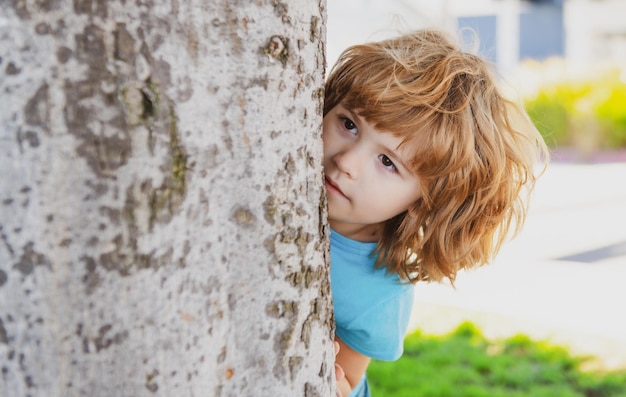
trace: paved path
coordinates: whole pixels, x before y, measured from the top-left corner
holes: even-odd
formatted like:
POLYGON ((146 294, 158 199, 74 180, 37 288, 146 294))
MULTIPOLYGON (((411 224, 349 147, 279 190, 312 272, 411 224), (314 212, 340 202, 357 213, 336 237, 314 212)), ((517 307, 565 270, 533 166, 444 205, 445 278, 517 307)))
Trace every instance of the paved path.
POLYGON ((537 185, 525 229, 516 239, 505 244, 493 264, 460 274, 457 279, 456 290, 447 285, 418 285, 411 328, 419 328, 428 333, 448 332, 464 320, 472 321, 489 337, 504 337, 519 333, 568 347, 576 354, 592 354, 599 358, 598 364, 609 368, 626 367, 626 162, 593 164, 553 163, 537 185))

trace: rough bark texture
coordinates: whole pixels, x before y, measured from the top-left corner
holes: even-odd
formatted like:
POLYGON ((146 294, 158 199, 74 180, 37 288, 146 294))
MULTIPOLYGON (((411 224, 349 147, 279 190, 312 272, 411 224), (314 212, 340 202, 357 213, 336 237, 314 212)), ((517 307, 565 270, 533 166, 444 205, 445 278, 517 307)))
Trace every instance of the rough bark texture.
POLYGON ((1 396, 327 396, 332 394, 331 311, 327 265, 327 236, 322 181, 320 132, 324 62, 325 3, 302 0, 229 1, 225 0, 5 0, 0 6, 0 388, 1 396))

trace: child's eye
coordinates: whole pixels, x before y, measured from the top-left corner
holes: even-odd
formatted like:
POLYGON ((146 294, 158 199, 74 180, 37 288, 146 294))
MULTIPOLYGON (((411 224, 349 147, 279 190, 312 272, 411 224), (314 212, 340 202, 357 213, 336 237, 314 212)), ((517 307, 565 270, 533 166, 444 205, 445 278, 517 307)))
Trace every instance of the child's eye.
POLYGON ((382 154, 378 156, 383 166, 391 171, 397 171, 397 169, 395 165, 391 159, 385 155, 383 154, 382 154))
POLYGON ((356 135, 357 131, 357 128, 354 122, 348 118, 344 117, 342 117, 341 120, 345 129, 349 131, 353 134, 356 135))

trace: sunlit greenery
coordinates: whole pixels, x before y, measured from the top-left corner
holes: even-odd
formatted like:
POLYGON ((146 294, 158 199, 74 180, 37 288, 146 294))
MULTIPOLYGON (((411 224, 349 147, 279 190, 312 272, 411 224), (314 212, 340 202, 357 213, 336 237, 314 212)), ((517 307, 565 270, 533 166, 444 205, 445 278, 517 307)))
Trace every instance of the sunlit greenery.
POLYGON ((488 341, 475 326, 465 322, 453 332, 443 336, 426 335, 418 331, 406 338, 404 356, 396 362, 373 361, 368 368, 368 376, 374 397, 561 397, 626 397, 626 372, 597 372, 582 371, 581 366, 593 358, 572 356, 566 349, 540 341, 533 341, 529 337, 521 335, 498 341, 488 341))
POLYGON ((571 79, 541 87, 534 95, 525 101, 526 109, 548 144, 553 147, 576 147, 584 149, 610 149, 626 147, 626 79, 623 72, 616 69, 598 74, 592 78, 571 79))

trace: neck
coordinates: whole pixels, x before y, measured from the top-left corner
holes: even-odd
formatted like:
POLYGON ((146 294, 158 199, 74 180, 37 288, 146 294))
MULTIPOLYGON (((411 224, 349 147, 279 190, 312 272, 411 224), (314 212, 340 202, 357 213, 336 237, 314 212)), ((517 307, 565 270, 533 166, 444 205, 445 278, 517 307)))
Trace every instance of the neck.
POLYGON ((329 220, 329 223, 332 229, 343 236, 359 242, 378 242, 382 233, 382 224, 370 224, 366 225, 358 224, 353 224, 339 221, 329 220))

